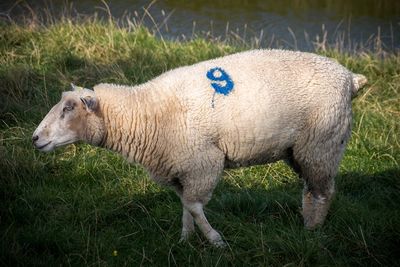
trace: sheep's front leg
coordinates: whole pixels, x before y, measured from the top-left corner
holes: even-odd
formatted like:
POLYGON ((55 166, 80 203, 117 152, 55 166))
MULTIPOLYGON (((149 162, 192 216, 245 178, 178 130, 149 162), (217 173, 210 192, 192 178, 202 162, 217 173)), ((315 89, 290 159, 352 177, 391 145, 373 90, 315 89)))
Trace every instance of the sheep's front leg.
MULTIPOLYGON (((183 205, 182 224, 182 228, 181 237, 179 241, 180 242, 187 241, 190 236, 193 231, 194 233, 194 222, 193 217, 188 209, 183 205)), ((183 203, 183 190, 182 185, 178 182, 174 187, 175 191, 180 198, 183 203)))
POLYGON ((181 185, 181 190, 177 190, 180 195, 184 210, 182 219, 183 223, 182 234, 184 238, 193 230, 193 220, 195 221, 201 231, 214 246, 220 247, 224 247, 225 245, 219 233, 211 227, 204 213, 203 207, 207 204, 218 181, 223 169, 225 156, 220 150, 215 147, 209 147, 208 150, 196 153, 196 158, 193 158, 193 165, 191 171, 187 173, 185 177, 182 178, 181 185))
POLYGON ((207 219, 205 216, 203 208, 203 204, 199 202, 193 202, 183 201, 184 209, 185 211, 185 209, 190 212, 199 228, 209 241, 212 244, 217 247, 225 247, 226 245, 225 243, 222 239, 220 235, 216 230, 212 228, 207 219))
POLYGON ((194 233, 194 222, 193 217, 187 208, 186 209, 184 205, 183 207, 182 224, 182 229, 180 241, 181 242, 188 240, 188 239, 193 231, 194 233))

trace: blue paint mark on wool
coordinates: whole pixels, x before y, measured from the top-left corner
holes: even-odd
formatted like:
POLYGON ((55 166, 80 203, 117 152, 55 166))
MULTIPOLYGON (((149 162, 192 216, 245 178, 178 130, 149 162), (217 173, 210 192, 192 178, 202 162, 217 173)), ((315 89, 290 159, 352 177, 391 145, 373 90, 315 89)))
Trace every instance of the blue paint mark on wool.
POLYGON ((209 80, 216 81, 217 82, 212 82, 211 85, 217 93, 225 95, 228 95, 232 90, 234 86, 234 84, 232 80, 228 74, 221 68, 220 67, 216 67, 209 70, 206 75, 209 80))

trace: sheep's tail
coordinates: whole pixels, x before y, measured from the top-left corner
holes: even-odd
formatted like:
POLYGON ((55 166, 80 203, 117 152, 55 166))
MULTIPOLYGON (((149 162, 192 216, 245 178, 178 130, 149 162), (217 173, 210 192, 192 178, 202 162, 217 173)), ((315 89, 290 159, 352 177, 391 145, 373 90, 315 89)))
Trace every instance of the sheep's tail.
POLYGON ((352 94, 352 98, 354 98, 357 94, 359 89, 360 89, 368 82, 367 78, 363 75, 359 74, 353 74, 353 83, 352 94))

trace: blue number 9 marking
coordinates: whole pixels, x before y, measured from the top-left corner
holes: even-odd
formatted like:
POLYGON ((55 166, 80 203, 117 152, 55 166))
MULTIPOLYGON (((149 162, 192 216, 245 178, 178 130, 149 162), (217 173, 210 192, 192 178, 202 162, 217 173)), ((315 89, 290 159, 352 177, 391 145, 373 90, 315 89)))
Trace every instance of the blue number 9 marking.
POLYGON ((208 79, 215 81, 217 82, 212 82, 211 85, 215 90, 216 92, 224 95, 228 95, 230 93, 234 86, 234 84, 232 80, 228 74, 221 68, 217 67, 216 67, 209 70, 206 75, 208 79), (219 72, 220 75, 217 77, 214 75, 219 72))

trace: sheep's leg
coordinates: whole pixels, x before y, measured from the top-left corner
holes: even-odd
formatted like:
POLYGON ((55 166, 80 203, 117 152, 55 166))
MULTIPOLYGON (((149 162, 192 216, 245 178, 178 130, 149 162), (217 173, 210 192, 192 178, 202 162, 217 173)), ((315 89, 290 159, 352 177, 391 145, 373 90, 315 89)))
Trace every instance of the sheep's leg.
POLYGON ((334 194, 334 185, 333 178, 331 178, 331 181, 328 181, 328 185, 322 189, 320 188, 316 189, 311 187, 309 182, 305 182, 303 193, 303 199, 302 203, 303 209, 303 215, 305 227, 308 229, 313 229, 319 225, 322 225, 327 215, 331 202, 332 198, 334 194))
POLYGON ((194 222, 193 217, 188 209, 184 206, 183 205, 182 224, 182 230, 181 235, 180 242, 186 241, 194 231, 194 222))
POLYGON ((319 225, 323 224, 329 209, 330 204, 335 191, 334 186, 334 177, 337 171, 339 160, 336 164, 332 165, 332 162, 327 162, 327 166, 315 160, 307 162, 303 162, 294 158, 293 155, 289 155, 288 163, 299 175, 300 177, 304 179, 304 184, 302 202, 302 213, 304 220, 304 224, 307 229, 312 229, 319 225))
POLYGON ((334 182, 334 178, 337 172, 339 160, 333 161, 328 161, 325 163, 321 161, 321 157, 317 157, 312 160, 308 159, 303 161, 297 160, 292 161, 291 164, 295 171, 303 178, 304 182, 302 205, 302 213, 304 220, 304 224, 307 229, 312 229, 319 225, 323 224, 328 212, 330 204, 334 194, 335 189, 334 182))
MULTIPOLYGON (((193 217, 189 211, 184 205, 183 207, 182 222, 182 226, 181 237, 179 241, 180 242, 187 241, 190 236, 193 231, 194 233, 194 222, 193 217)), ((183 189, 182 185, 178 182, 174 187, 175 191, 182 201, 183 195, 183 189)))
POLYGON ((184 201, 184 206, 192 215, 196 223, 201 231, 206 237, 209 241, 212 244, 217 247, 226 247, 225 243, 222 239, 221 235, 214 229, 212 227, 209 223, 204 213, 203 206, 203 204, 199 202, 190 202, 184 201))
POLYGON ((305 225, 306 228, 311 229, 319 225, 322 225, 324 222, 328 213, 335 191, 334 190, 334 181, 332 181, 332 186, 326 188, 326 191, 322 193, 316 197, 314 197, 314 217, 313 215, 314 220, 312 223, 306 224, 305 225))
POLYGON ((182 233, 184 236, 184 229, 192 230, 191 225, 191 215, 201 231, 212 244, 218 247, 223 247, 225 244, 220 235, 209 223, 204 213, 203 207, 206 205, 211 198, 213 191, 223 170, 225 156, 218 148, 210 148, 203 153, 196 153, 196 159, 192 159, 196 167, 191 170, 182 181, 182 195, 181 200, 184 208, 184 212, 182 220, 184 225, 182 233))
POLYGON ((335 191, 334 178, 336 176, 341 158, 343 154, 345 146, 350 135, 350 119, 337 123, 337 126, 329 132, 312 135, 312 138, 306 138, 304 143, 300 143, 294 147, 292 155, 289 158, 289 162, 297 173, 304 179, 304 184, 302 204, 304 222, 306 229, 312 229, 319 225, 323 224, 326 217, 335 191))
POLYGON ((304 185, 302 203, 302 214, 304 222, 304 226, 308 229, 312 229, 311 225, 314 225, 314 197, 313 197, 311 192, 310 192, 306 189, 307 187, 308 186, 304 185))

